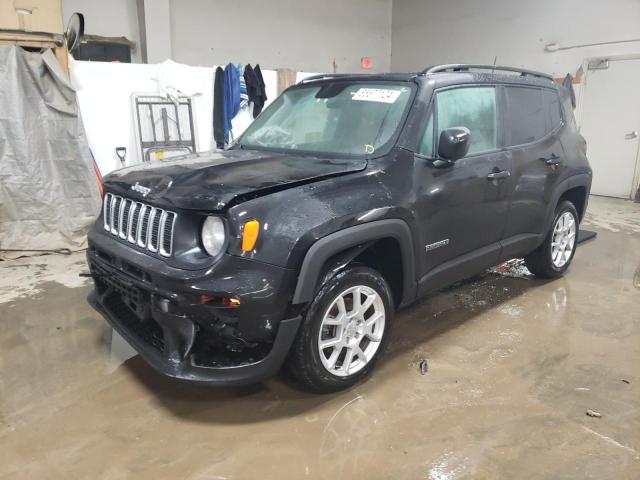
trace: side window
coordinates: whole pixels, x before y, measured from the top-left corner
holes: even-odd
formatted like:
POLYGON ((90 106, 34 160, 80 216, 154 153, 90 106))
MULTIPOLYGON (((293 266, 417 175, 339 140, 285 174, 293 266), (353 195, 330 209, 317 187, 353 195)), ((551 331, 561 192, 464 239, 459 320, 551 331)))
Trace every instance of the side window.
POLYGON ((505 141, 507 146, 513 146, 525 144, 538 140, 544 136, 548 132, 547 127, 547 114, 542 97, 542 90, 538 88, 516 87, 505 87, 505 141))
POLYGON ((418 153, 427 157, 434 157, 434 134, 433 117, 433 113, 430 113, 426 128, 420 145, 418 149, 418 153))
POLYGON ((547 110, 547 133, 548 133, 556 129, 562 121, 560 100, 556 91, 547 89, 543 89, 543 97, 547 110))
POLYGON ((452 127, 467 127, 471 133, 471 139, 469 154, 477 153, 496 149, 497 145, 496 96, 495 87, 468 87, 466 88, 458 88, 437 92, 437 122, 438 138, 441 131, 452 127))

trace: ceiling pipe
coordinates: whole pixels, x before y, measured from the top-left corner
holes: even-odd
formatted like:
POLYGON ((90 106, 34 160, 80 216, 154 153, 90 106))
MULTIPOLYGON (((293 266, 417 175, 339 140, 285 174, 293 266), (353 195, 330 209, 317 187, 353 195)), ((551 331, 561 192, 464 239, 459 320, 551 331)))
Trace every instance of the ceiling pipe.
POLYGON ((561 46, 556 43, 547 44, 543 49, 547 52, 554 52, 562 50, 566 50, 580 48, 606 45, 626 43, 636 42, 640 42, 640 38, 636 38, 634 39, 612 41, 592 43, 574 45, 570 46, 561 46))

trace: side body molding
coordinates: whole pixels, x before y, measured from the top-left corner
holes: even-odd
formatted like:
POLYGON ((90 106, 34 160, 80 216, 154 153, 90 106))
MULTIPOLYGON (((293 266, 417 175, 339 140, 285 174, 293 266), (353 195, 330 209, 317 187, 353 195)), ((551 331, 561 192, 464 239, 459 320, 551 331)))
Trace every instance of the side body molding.
POLYGON ((334 255, 346 249, 360 244, 385 238, 394 238, 398 243, 401 251, 403 272, 403 297, 400 305, 405 305, 413 301, 416 295, 416 285, 414 251, 411 232, 406 222, 400 219, 383 219, 343 229, 320 239, 311 246, 304 258, 293 297, 292 304, 299 304, 311 301, 315 293, 316 286, 325 262, 334 255))

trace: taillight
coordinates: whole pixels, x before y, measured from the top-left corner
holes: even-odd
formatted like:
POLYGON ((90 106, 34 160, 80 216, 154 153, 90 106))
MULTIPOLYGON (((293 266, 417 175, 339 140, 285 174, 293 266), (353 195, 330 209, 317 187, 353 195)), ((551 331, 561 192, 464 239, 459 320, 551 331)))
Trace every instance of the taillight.
POLYGON ((587 144, 586 140, 582 139, 582 141, 580 145, 580 147, 585 156, 586 156, 587 152, 587 144))

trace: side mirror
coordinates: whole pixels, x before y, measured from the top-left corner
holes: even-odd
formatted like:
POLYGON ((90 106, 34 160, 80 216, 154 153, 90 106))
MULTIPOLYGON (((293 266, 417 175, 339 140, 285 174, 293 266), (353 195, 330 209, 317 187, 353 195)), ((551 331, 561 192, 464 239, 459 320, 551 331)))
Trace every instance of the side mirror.
POLYGON ((464 127, 452 127, 442 131, 439 138, 438 149, 438 156, 446 160, 455 161, 467 155, 469 148, 471 135, 470 130, 464 127))

